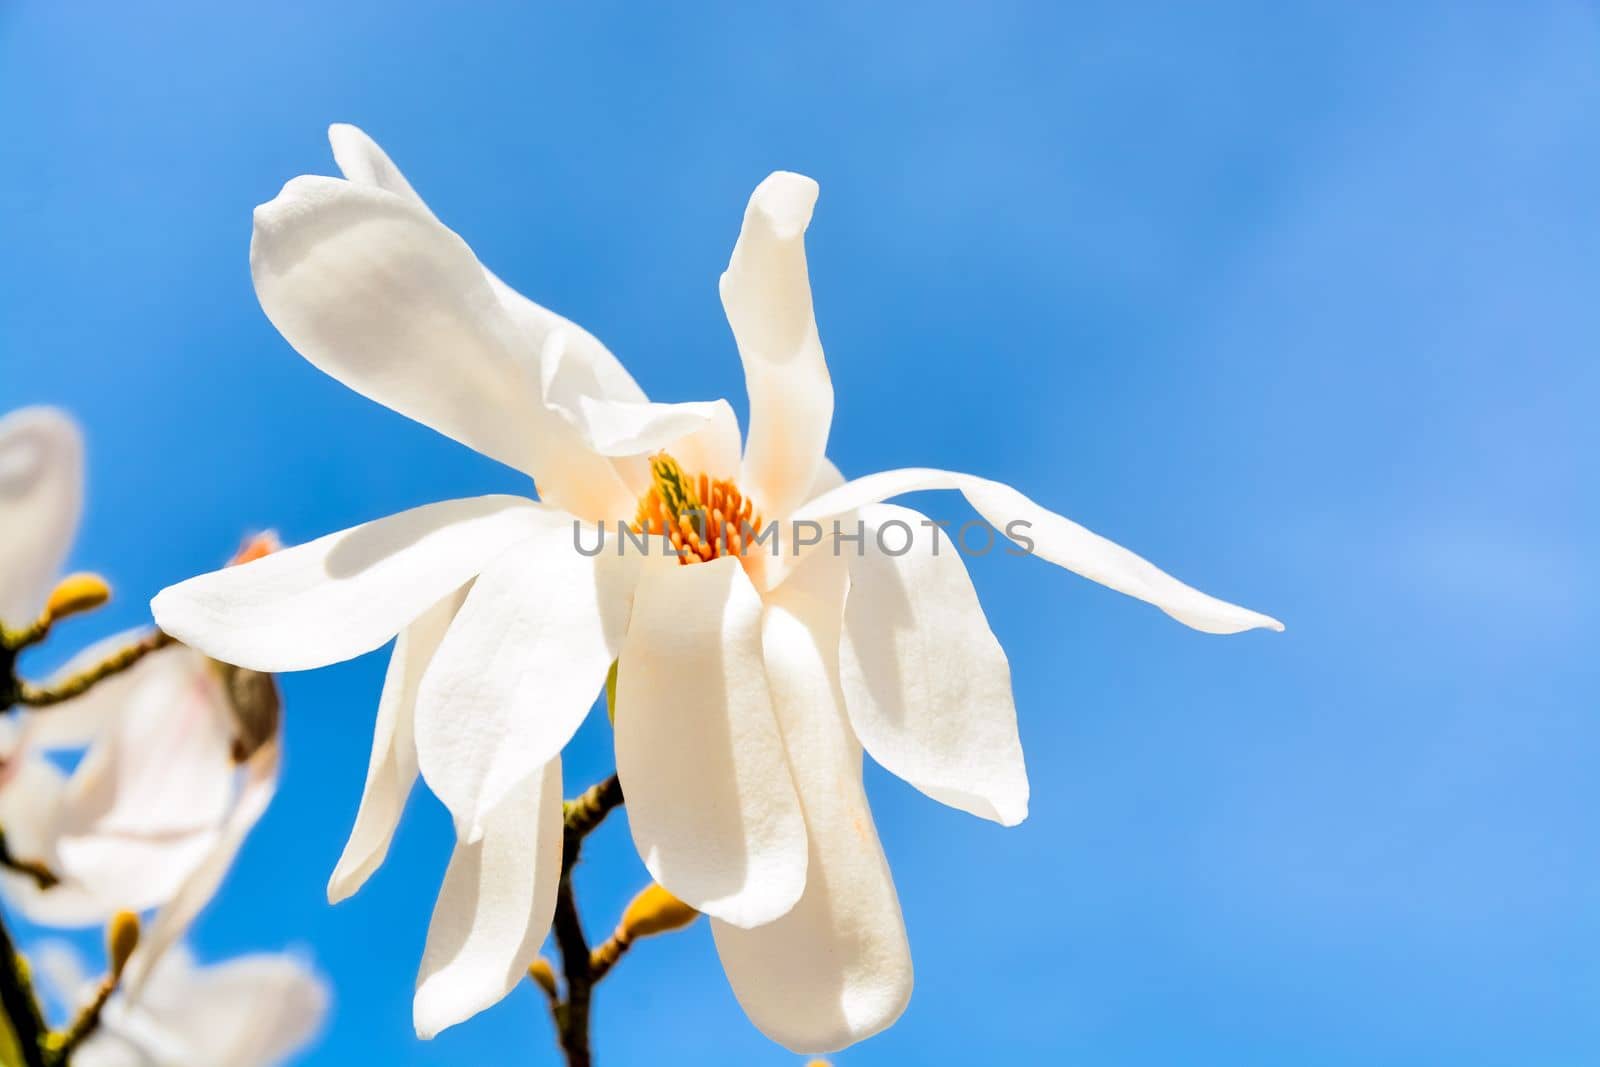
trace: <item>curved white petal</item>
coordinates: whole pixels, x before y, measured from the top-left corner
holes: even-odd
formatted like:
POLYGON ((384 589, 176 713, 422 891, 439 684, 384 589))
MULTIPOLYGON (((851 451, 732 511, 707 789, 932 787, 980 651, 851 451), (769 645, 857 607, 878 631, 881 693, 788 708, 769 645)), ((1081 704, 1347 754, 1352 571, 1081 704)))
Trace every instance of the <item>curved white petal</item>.
POLYGON ((237 777, 232 751, 234 733, 227 695, 209 660, 192 650, 178 647, 150 655, 126 701, 71 775, 62 803, 56 851, 63 886, 46 892, 29 912, 36 920, 63 923, 100 922, 119 909, 140 911, 165 903, 213 849, 235 800, 237 777))
POLYGON ((741 482, 765 515, 778 519, 802 504, 824 457, 833 411, 833 389, 815 324, 803 239, 819 191, 815 180, 781 170, 767 177, 752 194, 728 268, 720 280, 721 298, 744 365, 750 408, 748 435, 741 482))
POLYGON ((380 647, 430 606, 475 576, 491 559, 538 529, 563 524, 565 517, 516 496, 486 496, 422 506, 271 554, 254 562, 202 575, 163 590, 151 603, 156 622, 169 634, 219 660, 267 672, 308 669, 346 660, 380 647))
POLYGON ((0 416, 0 530, 0 621, 16 629, 31 623, 41 610, 70 549, 81 515, 84 479, 82 438, 74 422, 64 412, 48 407, 28 407, 0 416))
MULTIPOLYGON (((696 420, 692 405, 653 405, 614 355, 590 333, 564 317, 528 299, 482 267, 485 280, 511 326, 513 355, 538 385, 539 398, 576 432, 576 438, 559 424, 544 428, 546 452, 563 451, 579 444, 603 457, 626 456, 626 437, 645 440, 639 453, 661 447, 666 438, 649 443, 660 431, 623 431, 612 412, 590 413, 589 406, 621 405, 627 418, 642 416, 658 423, 664 419, 696 420)), ((336 162, 349 181, 390 192, 436 219, 396 165, 370 137, 355 126, 336 124, 328 131, 336 162)), ((593 508, 572 501, 573 511, 595 519, 612 514, 596 492, 593 508)), ((626 479, 630 464, 612 463, 626 479)), ((551 480, 548 472, 534 472, 543 485, 551 480)), ((598 480, 610 490, 609 479, 598 480)))
POLYGON ((145 931, 125 973, 123 987, 128 997, 138 998, 155 965, 169 949, 181 941, 191 924, 216 893, 246 837, 263 815, 276 790, 281 762, 281 749, 276 736, 260 746, 244 764, 242 786, 215 841, 145 931))
POLYGON ((861 783, 863 754, 846 721, 837 665, 847 560, 818 554, 768 600, 763 629, 765 657, 775 705, 805 815, 810 849, 806 889, 791 912, 765 925, 746 931, 712 919, 712 928, 720 958, 742 1007, 763 1033, 799 1054, 834 1052, 881 1031, 899 1018, 910 998, 913 977, 910 953, 898 900, 861 783))
POLYGON ((368 772, 360 804, 349 839, 327 886, 329 903, 338 903, 356 892, 383 862, 418 772, 414 727, 414 713, 421 680, 466 594, 466 587, 449 594, 400 632, 391 656, 378 708, 368 772))
POLYGON ((418 1036, 427 1039, 497 1003, 524 978, 545 937, 553 916, 562 860, 562 809, 560 760, 556 759, 527 777, 485 818, 482 838, 473 844, 458 842, 445 876, 431 921, 414 1000, 414 1024, 418 1036))
MULTIPOLYGON (((976 510, 1001 533, 1026 548, 1032 543, 1032 554, 1110 588, 1153 605, 1184 624, 1204 632, 1225 634, 1260 628, 1282 631, 1282 624, 1268 616, 1214 598, 1184 584, 1128 550, 1043 507, 1007 485, 970 475, 934 469, 910 468, 883 472, 856 479, 811 500, 791 516, 791 522, 812 521, 824 523, 868 504, 910 492, 944 489, 960 490, 976 510)), ((772 568, 772 582, 781 581, 783 568, 772 568)))
POLYGON ((387 191, 407 201, 428 214, 429 218, 436 218, 391 158, 360 128, 350 124, 336 123, 329 126, 328 136, 335 161, 344 177, 353 183, 387 191))
POLYGON ((577 551, 573 519, 512 547, 486 567, 473 586, 421 682, 416 708, 416 745, 422 776, 456 818, 458 834, 473 840, 485 817, 520 783, 558 755, 591 708, 621 647, 640 559, 637 553, 619 556, 608 550, 590 558, 577 551))
POLYGON ((331 997, 326 982, 295 953, 259 953, 238 957, 213 966, 198 967, 181 944, 168 952, 154 968, 137 1000, 115 995, 104 1011, 100 1027, 73 1058, 73 1064, 113 1067, 276 1067, 314 1040, 326 1020, 331 997))
POLYGON ((769 922, 788 911, 803 891, 806 867, 806 830, 773 711, 761 650, 761 600, 736 559, 728 557, 682 567, 674 558, 657 555, 645 560, 619 665, 616 692, 616 758, 635 845, 656 882, 698 910, 743 927, 769 922))
POLYGON ((252 276, 262 308, 287 341, 315 366, 361 394, 515 468, 532 471, 538 398, 531 380, 515 356, 516 340, 475 256, 463 241, 420 207, 380 188, 325 177, 303 176, 292 179, 275 199, 256 208, 250 254, 252 276))
POLYGON ((965 565, 951 539, 913 510, 891 505, 868 505, 859 512, 867 530, 863 554, 849 556, 850 584, 841 649, 841 672, 849 717, 857 737, 877 762, 936 800, 1009 827, 1026 818, 1029 792, 1006 655, 989 627, 965 565), (892 553, 907 545, 905 553, 893 556, 879 548, 878 530, 887 523, 882 540, 892 553))
MULTIPOLYGON (((646 396, 618 361, 597 339, 571 321, 537 304, 509 287, 486 270, 491 285, 525 341, 523 352, 541 353, 550 335, 559 332, 568 335, 560 353, 561 367, 552 367, 544 378, 548 401, 564 406, 578 395, 623 402, 643 402, 646 396), (551 382, 560 382, 552 391, 551 382)), ((336 163, 349 181, 389 191, 435 217, 391 158, 365 132, 350 124, 333 124, 328 132, 336 163)))
POLYGON ((274 1067, 311 1043, 325 1023, 331 997, 327 985, 306 962, 292 954, 259 954, 238 957, 216 965, 196 969, 182 985, 182 1000, 161 1011, 158 1020, 183 1047, 186 1055, 183 1066, 215 1063, 221 1067, 274 1067))
POLYGON ((363 395, 535 477, 545 498, 581 515, 613 514, 625 493, 606 460, 584 448, 574 432, 541 402, 537 352, 507 311, 494 284, 465 243, 414 202, 376 186, 316 176, 292 178, 276 199, 257 208, 251 250, 252 274, 263 310, 292 346, 318 368, 363 395))

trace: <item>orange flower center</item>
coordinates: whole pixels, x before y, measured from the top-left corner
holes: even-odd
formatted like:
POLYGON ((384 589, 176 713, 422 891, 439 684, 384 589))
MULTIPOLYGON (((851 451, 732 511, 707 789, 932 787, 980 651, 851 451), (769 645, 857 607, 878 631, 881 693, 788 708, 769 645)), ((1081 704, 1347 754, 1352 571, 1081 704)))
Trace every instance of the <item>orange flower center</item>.
POLYGON ((665 452, 650 458, 652 485, 640 501, 633 526, 634 532, 667 536, 684 564, 713 560, 722 556, 741 557, 761 528, 761 518, 754 513, 752 502, 743 496, 731 479, 711 479, 704 473, 691 477, 665 452))

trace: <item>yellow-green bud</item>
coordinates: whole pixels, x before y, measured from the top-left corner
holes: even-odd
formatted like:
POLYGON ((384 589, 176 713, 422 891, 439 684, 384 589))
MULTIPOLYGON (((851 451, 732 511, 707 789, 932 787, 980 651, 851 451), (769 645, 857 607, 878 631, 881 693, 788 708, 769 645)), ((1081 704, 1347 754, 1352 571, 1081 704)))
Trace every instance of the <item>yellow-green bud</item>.
POLYGON ((549 961, 541 956, 534 961, 528 968, 528 974, 531 980, 537 984, 549 995, 553 997, 557 996, 557 988, 555 974, 549 961))
POLYGON ((138 945, 141 933, 140 919, 137 914, 129 911, 119 911, 113 915, 106 928, 108 963, 108 970, 113 981, 118 979, 138 945))
POLYGON ((106 603, 111 597, 111 588, 105 579, 98 574, 83 572, 70 575, 62 579, 50 593, 45 610, 46 617, 53 621, 96 609, 106 603))
POLYGON ((684 928, 693 923, 700 914, 657 884, 651 884, 631 901, 623 915, 618 931, 625 940, 631 941, 684 928))

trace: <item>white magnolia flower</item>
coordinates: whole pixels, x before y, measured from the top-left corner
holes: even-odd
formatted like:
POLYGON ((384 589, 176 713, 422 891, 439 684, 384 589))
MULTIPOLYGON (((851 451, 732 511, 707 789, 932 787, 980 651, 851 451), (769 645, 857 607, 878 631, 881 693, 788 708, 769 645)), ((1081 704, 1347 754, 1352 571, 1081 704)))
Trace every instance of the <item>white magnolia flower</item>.
MULTIPOLYGON (((103 1011, 99 1026, 72 1057, 73 1067, 276 1067, 307 1046, 320 1031, 328 1011, 330 996, 326 984, 302 958, 292 953, 246 955, 212 966, 199 966, 181 944, 167 951, 155 966, 137 1000, 115 993, 103 1011)), ((98 980, 89 976, 76 952, 63 942, 41 944, 33 956, 60 1001, 74 1011, 94 996, 98 980)))
MULTIPOLYGON (((118 910, 140 911, 163 906, 129 972, 136 983, 159 948, 178 938, 211 896, 248 830, 260 816, 275 787, 278 764, 276 693, 271 679, 211 660, 187 647, 173 646, 149 654, 136 665, 93 686, 81 697, 37 711, 16 708, 5 721, 8 734, 0 767, 0 822, 14 856, 43 863, 62 880, 46 890, 25 875, 5 871, 0 884, 11 904, 36 923, 68 927, 102 923, 118 910), (84 750, 70 776, 63 772, 49 752, 84 750)), ((75 533, 82 501, 83 469, 81 437, 71 419, 50 408, 29 408, 0 419, 0 521, 8 535, 0 540, 0 599, 12 628, 39 616, 75 533)), ((95 644, 68 663, 57 676, 67 678, 144 635, 131 631, 95 644)))
POLYGON ((152 607, 163 628, 217 658, 265 672, 315 668, 374 650, 399 633, 382 696, 366 788, 351 839, 329 886, 332 900, 351 894, 382 860, 417 769, 455 817, 459 840, 434 912, 414 1007, 418 1032, 427 1037, 499 1000, 533 960, 551 919, 561 855, 560 754, 617 659, 616 758, 635 844, 654 879, 710 917, 723 965, 746 1012, 769 1036, 798 1051, 836 1050, 888 1026, 908 1001, 912 973, 899 906, 861 785, 862 750, 933 798, 1007 825, 1025 817, 1028 791, 1005 657, 987 624, 959 555, 927 533, 903 556, 877 548, 774 559, 722 537, 690 567, 665 557, 576 551, 573 523, 631 521, 686 493, 786 528, 856 514, 873 530, 920 515, 880 502, 915 489, 958 489, 998 530, 1025 519, 1038 556, 1150 603, 1194 628, 1224 634, 1278 623, 1193 590, 1131 553, 990 480, 932 469, 893 470, 845 483, 824 456, 834 399, 812 311, 803 240, 818 188, 808 177, 776 172, 754 191, 720 291, 746 373, 751 418, 744 449, 728 403, 653 404, 595 337, 506 287, 429 211, 391 161, 358 129, 336 125, 330 139, 345 180, 302 175, 256 212, 250 263, 265 313, 303 357, 355 390, 531 476, 543 502, 500 495, 431 504, 293 548, 249 566, 196 578, 160 593, 152 607))

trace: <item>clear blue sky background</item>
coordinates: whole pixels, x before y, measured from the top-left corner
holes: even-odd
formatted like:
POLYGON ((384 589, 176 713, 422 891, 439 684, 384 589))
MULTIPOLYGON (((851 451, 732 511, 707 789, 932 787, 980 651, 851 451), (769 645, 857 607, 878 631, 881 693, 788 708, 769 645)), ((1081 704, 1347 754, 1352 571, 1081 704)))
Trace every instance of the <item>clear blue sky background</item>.
MULTIPOLYGON (((801 169, 823 185, 810 245, 817 309, 839 396, 831 453, 847 473, 927 463, 1003 478, 1208 590, 1283 617, 1288 633, 1215 639, 1054 569, 997 554, 972 568, 993 625, 1010 653, 1035 796, 1030 821, 1011 832, 938 807, 874 768, 868 779, 912 934, 918 992, 895 1030, 838 1058, 842 1067, 909 1064, 1578 1065, 1600 1060, 1600 723, 1596 719, 1600 282, 1600 27, 1594 5, 1570 2, 864 5, 473 3, 72 4, 8 0, 0 10, 0 408, 44 400, 74 408, 90 437, 93 502, 73 563, 112 575, 121 599, 81 636, 138 620, 159 586, 221 562, 244 531, 271 524, 296 541, 435 499, 520 487, 513 474, 344 390, 296 357, 257 309, 246 266, 251 208, 296 173, 332 171, 324 126, 361 123, 389 149, 438 212, 513 284, 592 328, 660 399, 745 398, 715 289, 750 189, 773 168, 801 169)), ((529 989, 428 1045, 411 1037, 410 989, 450 832, 439 805, 419 792, 387 865, 356 899, 332 910, 322 896, 360 793, 383 655, 287 680, 289 767, 283 791, 196 936, 203 957, 304 943, 337 985, 337 1018, 310 1062, 452 1065, 555 1063, 540 999, 529 989)), ((603 988, 596 1019, 603 1064, 792 1065, 742 1019, 704 929, 642 947, 603 988)), ((643 877, 620 819, 598 835, 580 883, 591 926, 604 929, 643 877)), ((598 715, 568 752, 568 780, 579 785, 609 772, 608 731, 598 715)), ((919 502, 940 517, 966 513, 948 496, 919 502)))

